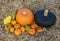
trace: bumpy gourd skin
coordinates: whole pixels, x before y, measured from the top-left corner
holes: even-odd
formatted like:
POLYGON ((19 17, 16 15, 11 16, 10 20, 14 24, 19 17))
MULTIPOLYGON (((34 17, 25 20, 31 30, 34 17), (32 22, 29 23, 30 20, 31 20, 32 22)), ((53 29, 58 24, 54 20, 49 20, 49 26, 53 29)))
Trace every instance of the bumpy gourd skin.
POLYGON ((48 14, 48 16, 44 16, 44 11, 46 10, 42 10, 42 9, 38 11, 35 13, 35 22, 39 25, 44 27, 48 27, 52 26, 55 22, 56 21, 56 17, 53 13, 49 11, 48 14))

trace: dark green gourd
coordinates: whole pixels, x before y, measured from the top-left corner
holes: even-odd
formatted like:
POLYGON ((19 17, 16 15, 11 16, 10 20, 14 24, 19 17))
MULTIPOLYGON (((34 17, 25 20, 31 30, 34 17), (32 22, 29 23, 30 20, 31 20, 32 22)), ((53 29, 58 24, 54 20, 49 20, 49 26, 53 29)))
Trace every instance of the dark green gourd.
POLYGON ((45 27, 49 27, 53 25, 56 21, 56 16, 54 15, 55 14, 50 11, 41 9, 42 10, 38 10, 35 14, 35 22, 40 26, 45 27))

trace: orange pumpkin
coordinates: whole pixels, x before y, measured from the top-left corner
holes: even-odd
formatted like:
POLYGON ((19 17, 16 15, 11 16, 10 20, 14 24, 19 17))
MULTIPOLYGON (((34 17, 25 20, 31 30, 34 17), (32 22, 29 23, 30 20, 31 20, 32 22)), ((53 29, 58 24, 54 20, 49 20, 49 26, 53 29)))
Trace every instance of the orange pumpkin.
POLYGON ((41 33, 42 31, 43 33, 43 29, 41 27, 37 29, 37 32, 41 33))
POLYGON ((23 26, 31 24, 34 20, 34 16, 32 12, 28 9, 26 8, 22 8, 24 9, 19 10, 16 16, 16 18, 17 22, 23 26))
POLYGON ((29 34, 33 36, 33 34, 34 36, 36 32, 35 29, 30 29, 28 32, 29 34))
POLYGON ((11 20, 11 24, 14 25, 17 23, 16 20, 11 20))

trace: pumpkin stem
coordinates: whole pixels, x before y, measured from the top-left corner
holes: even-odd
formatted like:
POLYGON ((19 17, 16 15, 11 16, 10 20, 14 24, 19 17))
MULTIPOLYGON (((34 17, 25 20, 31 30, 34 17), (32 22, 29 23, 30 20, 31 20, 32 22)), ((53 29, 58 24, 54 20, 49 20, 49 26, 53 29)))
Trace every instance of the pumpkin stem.
POLYGON ((26 11, 23 11, 25 12, 21 13, 25 15, 26 13, 26 11))
POLYGON ((48 16, 48 10, 45 10, 44 12, 44 16, 48 16))

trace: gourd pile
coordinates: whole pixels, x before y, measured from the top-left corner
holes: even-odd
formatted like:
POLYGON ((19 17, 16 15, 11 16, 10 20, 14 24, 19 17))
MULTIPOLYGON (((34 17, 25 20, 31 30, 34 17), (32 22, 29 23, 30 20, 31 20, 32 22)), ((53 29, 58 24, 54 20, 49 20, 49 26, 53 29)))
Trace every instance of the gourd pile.
MULTIPOLYGON (((37 12, 36 15, 33 14, 32 11, 29 10, 30 9, 24 8, 18 11, 17 14, 16 13, 13 13, 10 16, 8 16, 4 19, 3 23, 4 23, 4 30, 6 30, 6 31, 10 31, 11 33, 15 34, 17 37, 18 35, 22 35, 22 33, 24 33, 24 32, 28 32, 29 35, 35 35, 37 31, 39 33, 43 32, 43 29, 42 30, 43 26, 41 26, 42 23, 39 21, 41 17, 39 16, 40 12, 37 12), (40 25, 38 26, 38 25, 40 25), (38 13, 39 13, 39 14, 38 13)), ((49 19, 51 18, 49 17, 49 19)), ((48 20, 49 21, 49 20, 48 20)), ((45 23, 45 22, 44 22, 45 23)), ((45 24, 44 25, 45 25, 45 24)))

